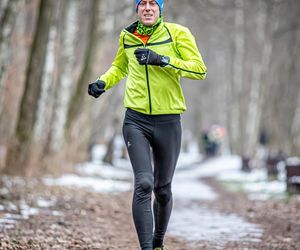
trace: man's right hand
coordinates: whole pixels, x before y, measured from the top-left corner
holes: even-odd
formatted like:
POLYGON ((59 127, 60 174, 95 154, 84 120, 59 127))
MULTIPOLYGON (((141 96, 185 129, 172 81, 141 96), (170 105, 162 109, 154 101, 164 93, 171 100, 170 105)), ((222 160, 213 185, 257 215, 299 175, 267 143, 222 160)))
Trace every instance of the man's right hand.
POLYGON ((88 85, 88 94, 96 98, 100 97, 99 96, 105 92, 105 82, 101 80, 100 81, 99 79, 94 82, 88 85))

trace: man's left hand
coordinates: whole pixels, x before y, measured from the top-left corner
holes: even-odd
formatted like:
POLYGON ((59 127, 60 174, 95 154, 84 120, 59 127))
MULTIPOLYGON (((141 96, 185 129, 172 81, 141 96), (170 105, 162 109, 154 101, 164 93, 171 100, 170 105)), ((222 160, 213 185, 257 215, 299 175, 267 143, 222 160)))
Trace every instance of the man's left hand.
POLYGON ((162 56, 151 50, 146 48, 139 48, 135 50, 134 53, 140 65, 152 65, 163 66, 167 65, 163 62, 163 56, 162 56))

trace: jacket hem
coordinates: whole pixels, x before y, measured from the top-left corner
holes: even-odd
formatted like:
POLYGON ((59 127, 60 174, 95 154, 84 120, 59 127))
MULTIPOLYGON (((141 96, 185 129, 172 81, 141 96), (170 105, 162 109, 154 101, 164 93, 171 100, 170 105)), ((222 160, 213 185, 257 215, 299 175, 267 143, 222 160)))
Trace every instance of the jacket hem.
POLYGON ((181 114, 187 109, 181 110, 183 109, 177 110, 154 110, 152 109, 151 113, 148 111, 133 107, 125 106, 125 108, 129 108, 133 110, 144 114, 151 115, 159 115, 176 114, 181 114))

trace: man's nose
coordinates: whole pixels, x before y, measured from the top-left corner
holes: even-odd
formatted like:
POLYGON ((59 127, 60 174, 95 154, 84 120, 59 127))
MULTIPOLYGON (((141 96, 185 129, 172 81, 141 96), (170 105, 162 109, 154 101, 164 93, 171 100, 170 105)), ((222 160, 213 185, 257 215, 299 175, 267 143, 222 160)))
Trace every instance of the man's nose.
POLYGON ((151 7, 149 2, 147 2, 145 8, 145 10, 150 10, 150 6, 151 7))

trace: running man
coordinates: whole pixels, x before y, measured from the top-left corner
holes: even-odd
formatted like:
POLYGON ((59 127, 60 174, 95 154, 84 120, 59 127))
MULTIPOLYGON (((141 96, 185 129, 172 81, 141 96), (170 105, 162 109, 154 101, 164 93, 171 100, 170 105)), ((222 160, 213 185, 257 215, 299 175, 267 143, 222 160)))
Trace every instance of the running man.
POLYGON ((96 98, 112 87, 125 77, 127 78, 124 101, 126 112, 123 125, 123 134, 133 169, 134 179, 134 190, 132 208, 133 218, 139 241, 142 250, 162 250, 164 237, 166 232, 173 205, 171 186, 181 144, 181 127, 180 114, 187 110, 180 82, 180 77, 185 77, 198 80, 204 80, 207 70, 196 44, 195 39, 188 28, 177 24, 164 22, 162 14, 163 8, 163 0, 135 0, 135 4, 138 20, 121 31, 119 41, 119 47, 116 57, 108 71, 99 77, 96 82, 89 84, 88 93, 96 98), (155 196, 152 210, 151 201, 152 191, 155 196))

